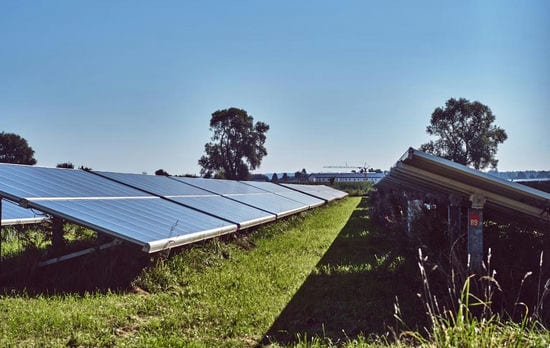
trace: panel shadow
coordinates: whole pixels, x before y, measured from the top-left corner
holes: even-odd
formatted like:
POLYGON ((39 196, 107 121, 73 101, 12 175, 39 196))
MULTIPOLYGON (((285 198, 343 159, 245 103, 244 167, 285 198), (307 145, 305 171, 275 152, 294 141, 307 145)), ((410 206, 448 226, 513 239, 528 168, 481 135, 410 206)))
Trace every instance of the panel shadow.
POLYGON ((420 289, 421 285, 416 264, 416 259, 413 255, 409 256, 398 247, 396 240, 369 221, 368 215, 367 198, 363 198, 331 246, 264 336, 261 344, 277 343, 282 344, 296 343, 299 338, 318 336, 330 340, 334 343, 374 333, 379 334, 388 333, 388 326, 395 326, 394 304, 398 296, 402 317, 410 323, 420 324, 419 319, 424 317, 422 307, 414 289, 420 289))

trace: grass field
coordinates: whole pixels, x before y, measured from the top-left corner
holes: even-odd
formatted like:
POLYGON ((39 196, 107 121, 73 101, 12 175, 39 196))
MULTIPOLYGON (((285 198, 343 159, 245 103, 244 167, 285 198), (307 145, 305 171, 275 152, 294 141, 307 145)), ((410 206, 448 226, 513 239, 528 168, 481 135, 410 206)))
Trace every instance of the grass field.
POLYGON ((481 327, 487 339, 501 338, 486 346, 501 346, 507 338, 521 337, 509 343, 528 342, 535 346, 546 346, 550 341, 546 332, 533 331, 523 335, 523 327, 504 326, 497 321, 484 326, 471 321, 462 327, 440 325, 439 337, 451 336, 447 341, 426 334, 421 328, 429 323, 415 291, 422 287, 415 260, 399 254, 391 238, 371 225, 366 214, 366 198, 351 197, 248 233, 204 242, 178 250, 168 257, 159 256, 152 260, 144 259, 143 254, 132 250, 114 250, 93 255, 42 271, 34 270, 27 275, 33 282, 21 282, 16 286, 4 289, 4 295, 0 296, 0 346, 67 346, 72 347, 121 346, 194 346, 201 347, 270 345, 275 346, 377 346, 389 344, 403 346, 413 343, 429 346, 478 346, 473 339, 481 327), (398 323, 394 317, 394 304, 398 297, 403 323, 398 323), (419 331, 425 338, 413 338, 419 331), (405 329, 410 329, 412 334, 406 334, 405 329))

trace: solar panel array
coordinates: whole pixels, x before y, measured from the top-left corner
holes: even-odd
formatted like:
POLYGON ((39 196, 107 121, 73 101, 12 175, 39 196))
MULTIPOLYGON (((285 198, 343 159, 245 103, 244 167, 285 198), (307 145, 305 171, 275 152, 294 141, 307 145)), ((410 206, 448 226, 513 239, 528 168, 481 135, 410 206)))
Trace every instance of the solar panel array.
POLYGON ((32 208, 139 245, 147 252, 154 252, 251 227, 318 206, 337 197, 329 188, 317 189, 315 196, 298 188, 292 189, 271 183, 242 182, 212 179, 171 177, 105 172, 89 172, 78 170, 0 164, 0 196, 20 205, 6 205, 5 214, 15 208, 26 213, 32 208))

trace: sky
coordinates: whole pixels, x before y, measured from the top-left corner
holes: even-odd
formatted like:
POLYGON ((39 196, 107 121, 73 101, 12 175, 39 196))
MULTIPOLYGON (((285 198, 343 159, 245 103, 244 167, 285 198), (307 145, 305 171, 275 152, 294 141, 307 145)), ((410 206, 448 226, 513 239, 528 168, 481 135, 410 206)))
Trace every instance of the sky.
POLYGON ((452 97, 476 100, 488 105, 496 116, 496 124, 506 130, 509 138, 498 150, 499 170, 549 170, 550 166, 550 1, 146 1, 58 1, 0 1, 0 131, 17 133, 28 141, 40 166, 52 166, 65 161, 99 170, 141 173, 163 169, 172 174, 199 174, 198 161, 212 135, 208 123, 213 111, 234 107, 245 109, 256 120, 270 124, 266 145, 268 153, 257 172, 335 171, 324 166, 362 166, 389 169, 409 147, 417 147, 431 139, 425 132, 432 112, 452 97))

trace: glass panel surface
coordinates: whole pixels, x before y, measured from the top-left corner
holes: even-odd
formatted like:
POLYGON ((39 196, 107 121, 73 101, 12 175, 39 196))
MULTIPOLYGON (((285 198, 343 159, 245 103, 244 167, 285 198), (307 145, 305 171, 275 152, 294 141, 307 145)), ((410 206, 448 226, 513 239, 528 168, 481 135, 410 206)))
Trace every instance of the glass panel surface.
POLYGON ((238 181, 229 180, 213 179, 195 178, 177 177, 169 177, 174 180, 175 180, 218 194, 222 195, 235 194, 244 194, 263 193, 266 191, 245 184, 238 181))
POLYGON ((315 185, 293 184, 281 184, 290 188, 309 194, 313 195, 320 198, 325 199, 329 201, 342 198, 348 195, 347 193, 332 188, 324 185, 315 185))
POLYGON ((236 231, 238 226, 159 198, 147 198, 145 199, 111 199, 77 200, 47 200, 35 202, 31 202, 32 205, 45 210, 93 229, 107 233, 128 241, 143 245, 171 238, 175 240, 185 236, 191 238, 193 234, 197 234, 207 231, 214 231, 227 232, 236 231))
POLYGON ((243 181, 243 183, 253 186, 266 191, 276 193, 276 194, 296 201, 302 203, 309 205, 311 207, 315 207, 321 205, 325 203, 325 201, 320 199, 291 189, 284 186, 278 185, 274 183, 266 182, 243 181))
POLYGON ((239 224, 242 227, 246 226, 247 227, 274 220, 276 217, 275 215, 249 206, 221 196, 203 196, 201 197, 175 197, 170 199, 203 211, 206 211, 217 216, 239 224))
POLYGON ((15 200, 22 198, 53 197, 124 197, 147 196, 147 194, 96 175, 82 170, 51 168, 4 164, 0 164, 0 193, 15 200))
POLYGON ((183 183, 165 176, 134 174, 107 172, 93 172, 98 174, 148 192, 161 196, 188 195, 212 195, 212 193, 183 183))

